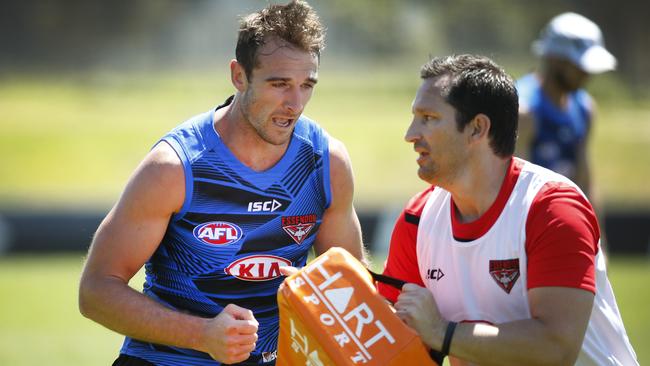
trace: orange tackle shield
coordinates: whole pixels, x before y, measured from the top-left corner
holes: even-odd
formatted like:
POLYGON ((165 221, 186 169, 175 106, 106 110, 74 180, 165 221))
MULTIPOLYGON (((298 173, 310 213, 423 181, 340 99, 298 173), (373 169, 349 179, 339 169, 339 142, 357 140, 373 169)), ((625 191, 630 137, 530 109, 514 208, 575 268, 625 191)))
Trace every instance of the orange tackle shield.
POLYGON ((278 292, 280 323, 277 366, 369 365, 374 366, 437 365, 429 356, 425 347, 416 333, 408 327, 397 317, 383 298, 377 293, 370 275, 363 265, 342 248, 332 248, 295 274, 285 279, 278 292))

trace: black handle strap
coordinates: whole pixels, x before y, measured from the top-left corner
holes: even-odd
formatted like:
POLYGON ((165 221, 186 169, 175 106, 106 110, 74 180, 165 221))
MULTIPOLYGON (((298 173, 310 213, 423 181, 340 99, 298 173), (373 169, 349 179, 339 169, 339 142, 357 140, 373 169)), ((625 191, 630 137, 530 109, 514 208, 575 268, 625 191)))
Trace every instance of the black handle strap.
POLYGON ((402 280, 381 274, 376 273, 368 269, 368 271, 371 275, 374 281, 383 283, 393 287, 399 290, 401 290, 404 284, 408 283, 407 282, 402 280))
MULTIPOLYGON (((371 275, 374 281, 383 283, 393 287, 399 290, 408 282, 395 278, 381 274, 376 273, 368 269, 368 271, 371 275)), ((447 355, 447 354, 430 348, 429 352, 429 356, 439 365, 443 365, 444 359, 447 355)), ((445 343, 450 343, 451 338, 451 334, 453 334, 453 329, 451 329, 451 333, 449 337, 446 334, 445 339, 445 343)), ((448 344, 446 349, 448 353, 449 346, 448 344)), ((446 333, 450 333, 448 328, 446 333)))

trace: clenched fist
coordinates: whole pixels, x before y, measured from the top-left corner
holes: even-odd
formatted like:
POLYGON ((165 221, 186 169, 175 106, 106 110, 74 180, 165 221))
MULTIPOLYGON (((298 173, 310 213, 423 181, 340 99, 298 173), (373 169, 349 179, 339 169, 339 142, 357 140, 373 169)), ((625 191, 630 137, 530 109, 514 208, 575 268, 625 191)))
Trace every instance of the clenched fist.
POLYGON ((204 329, 203 340, 203 350, 208 353, 215 360, 228 364, 241 362, 249 358, 250 354, 255 348, 257 339, 258 322, 254 317, 251 311, 233 304, 228 304, 220 314, 208 321, 204 329))

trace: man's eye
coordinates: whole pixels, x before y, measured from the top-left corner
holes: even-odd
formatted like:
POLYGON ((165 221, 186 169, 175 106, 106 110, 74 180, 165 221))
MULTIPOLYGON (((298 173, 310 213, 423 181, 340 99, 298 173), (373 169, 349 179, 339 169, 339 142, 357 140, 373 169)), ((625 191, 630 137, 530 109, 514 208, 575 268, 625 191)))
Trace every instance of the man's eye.
POLYGON ((283 88, 287 87, 288 84, 284 82, 281 82, 277 83, 272 83, 271 85, 276 88, 283 88))

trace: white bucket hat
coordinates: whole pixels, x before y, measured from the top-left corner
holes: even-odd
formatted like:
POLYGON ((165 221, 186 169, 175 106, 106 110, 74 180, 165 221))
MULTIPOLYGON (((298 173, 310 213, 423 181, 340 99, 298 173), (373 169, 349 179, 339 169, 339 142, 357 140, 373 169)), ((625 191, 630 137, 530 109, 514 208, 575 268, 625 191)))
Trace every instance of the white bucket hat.
POLYGON ((601 30, 595 23, 579 14, 569 12, 555 16, 542 31, 539 39, 533 42, 532 46, 533 52, 539 56, 560 56, 568 59, 585 72, 593 74, 614 70, 617 63, 616 59, 610 52, 605 49, 601 30))

